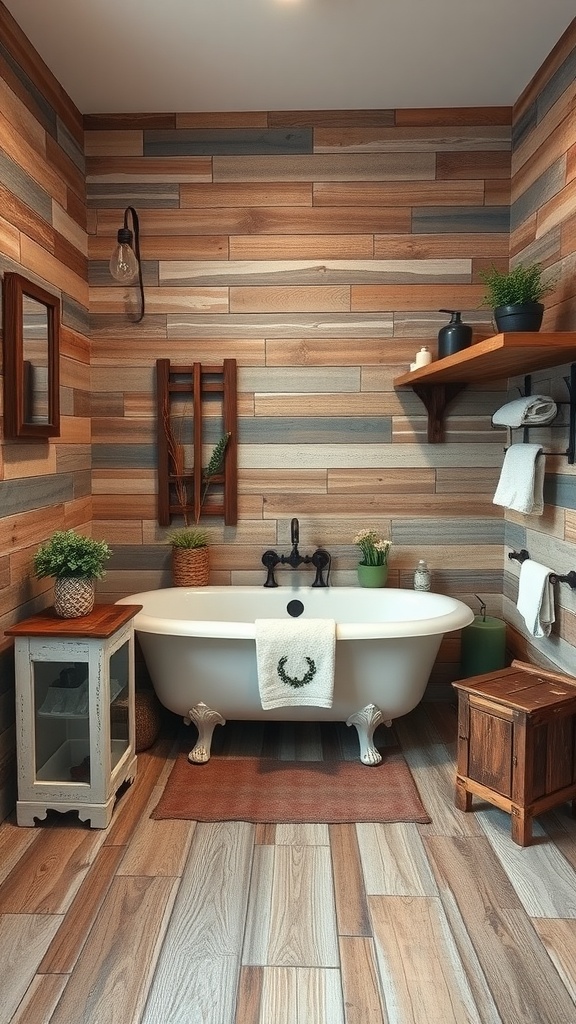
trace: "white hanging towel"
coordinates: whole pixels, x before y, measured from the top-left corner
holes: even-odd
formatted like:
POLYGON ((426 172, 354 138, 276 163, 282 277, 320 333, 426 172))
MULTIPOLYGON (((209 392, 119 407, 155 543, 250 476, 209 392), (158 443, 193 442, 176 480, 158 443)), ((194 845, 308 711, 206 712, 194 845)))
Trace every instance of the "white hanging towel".
POLYGON ((528 630, 534 637, 546 637, 550 635, 552 625, 555 620, 554 601, 554 592, 550 577, 552 570, 527 558, 521 565, 520 572, 517 605, 518 610, 524 619, 528 630))
POLYGON ((328 708, 332 707, 333 695, 336 630, 335 620, 330 619, 257 619, 255 623, 256 651, 259 690, 263 710, 287 706, 314 706, 328 708))
POLYGON ((516 428, 527 425, 549 425, 557 415, 557 405, 550 396, 540 395, 532 395, 514 400, 504 405, 493 414, 492 421, 493 426, 505 426, 511 428, 516 428))
POLYGON ((544 510, 543 491, 545 467, 545 457, 539 444, 513 444, 507 449, 500 477, 493 500, 494 504, 500 505, 527 515, 542 515, 544 510))

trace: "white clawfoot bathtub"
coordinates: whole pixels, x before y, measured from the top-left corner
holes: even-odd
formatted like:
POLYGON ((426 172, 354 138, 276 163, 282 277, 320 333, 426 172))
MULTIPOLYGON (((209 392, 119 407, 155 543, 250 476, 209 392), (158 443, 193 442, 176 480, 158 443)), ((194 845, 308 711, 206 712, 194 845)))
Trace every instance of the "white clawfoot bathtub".
POLYGON ((284 587, 280 588, 211 586, 198 588, 170 588, 131 595, 118 602, 143 605, 134 620, 141 648, 157 695, 164 706, 198 727, 198 740, 188 759, 199 764, 208 761, 214 726, 227 720, 343 721, 357 728, 362 763, 374 765, 382 759, 371 738, 377 725, 408 713, 421 701, 443 635, 471 623, 474 613, 459 600, 438 594, 397 589, 284 587), (336 621, 336 646, 333 703, 331 708, 289 706, 266 711, 261 706, 256 667, 255 619, 287 617, 305 618, 328 618, 336 621))

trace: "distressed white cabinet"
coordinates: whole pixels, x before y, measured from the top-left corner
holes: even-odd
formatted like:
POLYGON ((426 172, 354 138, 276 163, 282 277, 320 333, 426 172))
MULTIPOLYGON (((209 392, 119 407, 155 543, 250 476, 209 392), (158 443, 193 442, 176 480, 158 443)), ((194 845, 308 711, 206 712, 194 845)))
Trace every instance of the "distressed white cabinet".
POLYGON ((15 640, 17 755, 18 765, 17 824, 31 827, 51 809, 63 812, 74 810, 94 828, 106 828, 110 822, 118 789, 124 782, 133 780, 136 773, 134 729, 134 638, 133 619, 141 605, 97 605, 90 614, 76 619, 59 619, 51 608, 6 630, 15 640))

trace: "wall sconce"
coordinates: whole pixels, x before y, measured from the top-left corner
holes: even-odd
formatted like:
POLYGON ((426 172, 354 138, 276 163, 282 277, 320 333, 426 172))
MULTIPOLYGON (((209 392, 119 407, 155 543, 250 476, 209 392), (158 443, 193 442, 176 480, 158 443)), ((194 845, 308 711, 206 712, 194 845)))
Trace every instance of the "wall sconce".
POLYGON ((138 216, 134 208, 130 206, 124 211, 124 226, 117 231, 117 243, 109 262, 110 273, 115 280, 125 284, 129 284, 138 279, 140 294, 140 314, 134 322, 139 323, 145 314, 145 302, 139 240, 139 221, 138 216), (132 229, 128 227, 128 217, 130 213, 132 229))

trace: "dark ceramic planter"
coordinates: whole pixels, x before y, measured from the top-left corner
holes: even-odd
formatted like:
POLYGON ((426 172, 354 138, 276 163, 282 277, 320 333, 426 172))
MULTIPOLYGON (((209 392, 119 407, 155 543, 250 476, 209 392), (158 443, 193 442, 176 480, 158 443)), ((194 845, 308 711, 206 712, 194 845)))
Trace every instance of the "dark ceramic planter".
POLYGON ((532 303, 519 303, 495 307, 494 312, 494 317, 499 332, 535 332, 539 331, 542 323, 544 308, 542 303, 530 302, 532 303))

